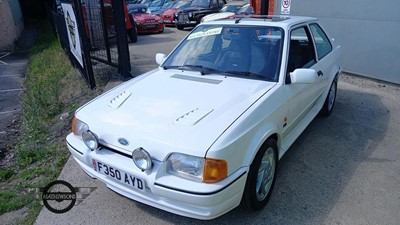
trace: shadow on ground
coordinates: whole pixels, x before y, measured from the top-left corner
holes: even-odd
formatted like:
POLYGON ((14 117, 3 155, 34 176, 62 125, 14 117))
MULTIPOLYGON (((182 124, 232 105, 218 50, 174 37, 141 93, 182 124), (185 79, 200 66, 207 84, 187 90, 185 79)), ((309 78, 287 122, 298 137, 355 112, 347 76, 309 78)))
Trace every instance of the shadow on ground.
MULTIPOLYGON (((138 203, 131 202, 146 213, 170 223, 183 224, 301 224, 323 224, 331 210, 335 205, 354 174, 360 163, 368 161, 373 162, 384 162, 392 160, 388 158, 377 158, 371 157, 371 153, 374 149, 374 145, 383 139, 389 122, 390 114, 387 109, 382 103, 379 96, 354 90, 344 89, 339 87, 338 98, 333 114, 327 118, 317 117, 293 145, 280 161, 276 185, 270 200, 266 208, 258 212, 248 212, 239 207, 224 215, 214 220, 208 221, 201 221, 178 216, 138 203)), ((334 222, 340 225, 339 221, 330 221, 329 225, 334 222)))

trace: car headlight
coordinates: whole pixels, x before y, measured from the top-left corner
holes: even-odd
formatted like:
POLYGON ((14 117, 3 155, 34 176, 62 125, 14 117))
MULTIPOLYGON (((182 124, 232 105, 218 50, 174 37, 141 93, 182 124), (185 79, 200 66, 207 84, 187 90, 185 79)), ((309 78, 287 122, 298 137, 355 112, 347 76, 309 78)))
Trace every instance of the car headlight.
POLYGON ((227 176, 227 164, 225 160, 221 160, 211 159, 193 156, 188 155, 179 153, 172 153, 167 160, 167 173, 180 177, 199 182, 212 183, 218 182, 223 179, 227 176))
POLYGON ((189 15, 189 17, 192 17, 193 15, 194 14, 190 12, 189 15))
POLYGON ((78 136, 81 136, 83 132, 89 130, 89 128, 87 124, 81 121, 74 116, 72 120, 72 126, 71 128, 73 133, 78 136))
POLYGON ((176 18, 177 16, 178 18, 178 13, 177 12, 174 14, 176 18))
POLYGON ((140 21, 138 19, 136 22, 137 25, 140 25, 140 21))
POLYGON ((88 130, 84 131, 83 131, 82 135, 82 139, 85 144, 89 149, 93 151, 97 149, 98 147, 98 139, 96 135, 92 132, 88 130))

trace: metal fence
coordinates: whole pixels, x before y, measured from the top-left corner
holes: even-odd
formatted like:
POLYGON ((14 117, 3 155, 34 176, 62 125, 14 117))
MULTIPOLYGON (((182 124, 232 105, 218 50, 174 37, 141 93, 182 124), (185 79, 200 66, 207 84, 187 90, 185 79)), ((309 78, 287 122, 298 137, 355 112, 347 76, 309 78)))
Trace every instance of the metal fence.
POLYGON ((69 55, 72 63, 78 68, 91 88, 95 88, 96 84, 95 80, 102 81, 109 79, 114 75, 118 73, 125 76, 129 76, 130 66, 129 53, 125 28, 125 19, 124 14, 119 12, 124 8, 125 1, 115 0, 61 0, 60 5, 52 13, 54 19, 54 23, 59 37, 60 43, 69 55), (80 62, 76 52, 74 52, 71 46, 71 41, 75 36, 75 32, 80 34, 78 40, 81 45, 82 59, 80 62), (69 15, 65 15, 66 8, 73 9, 73 13, 67 10, 67 13, 74 14, 74 16, 69 15), (121 68, 124 64, 128 64, 129 67, 121 68), (75 21, 71 21, 71 18, 75 18, 75 21), (121 49, 128 51, 127 53, 121 49))

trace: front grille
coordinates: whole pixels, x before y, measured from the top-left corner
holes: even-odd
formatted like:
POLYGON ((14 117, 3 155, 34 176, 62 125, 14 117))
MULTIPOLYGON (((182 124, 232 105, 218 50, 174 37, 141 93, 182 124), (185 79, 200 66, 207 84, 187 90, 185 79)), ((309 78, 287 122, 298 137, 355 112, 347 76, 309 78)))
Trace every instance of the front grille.
POLYGON ((181 21, 189 21, 189 17, 188 14, 179 14, 178 16, 178 20, 181 21))
POLYGON ((132 155, 127 154, 123 152, 117 150, 104 145, 99 143, 99 150, 101 151, 102 149, 110 151, 121 155, 129 158, 132 158, 132 155))

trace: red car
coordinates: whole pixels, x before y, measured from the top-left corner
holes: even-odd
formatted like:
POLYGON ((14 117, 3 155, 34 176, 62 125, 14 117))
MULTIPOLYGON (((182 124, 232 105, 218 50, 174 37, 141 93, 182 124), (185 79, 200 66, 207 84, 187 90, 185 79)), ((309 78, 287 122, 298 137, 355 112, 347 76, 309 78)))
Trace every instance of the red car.
MULTIPOLYGON (((114 19, 112 6, 111 1, 113 0, 104 0, 103 3, 103 8, 102 12, 103 14, 104 24, 107 30, 109 37, 111 36, 115 36, 115 23, 114 19)), ((137 42, 137 29, 135 25, 128 15, 127 5, 125 3, 124 5, 125 25, 128 37, 133 43, 137 42)), ((96 37, 92 37, 93 34, 90 32, 89 23, 94 22, 88 20, 87 11, 86 5, 82 2, 82 11, 85 29, 86 35, 91 39, 96 37)), ((97 17, 101 14, 93 14, 91 20, 92 20, 101 19, 97 17)))
POLYGON ((162 33, 164 30, 164 26, 163 21, 161 17, 156 15, 152 15, 150 11, 146 5, 140 4, 132 4, 128 5, 128 12, 129 14, 133 19, 136 24, 137 29, 138 33, 162 33))
POLYGON ((163 18, 164 25, 168 26, 169 25, 175 26, 175 18, 174 16, 176 12, 180 12, 181 10, 190 6, 191 2, 191 0, 183 0, 176 2, 172 7, 161 14, 162 20, 163 18))

